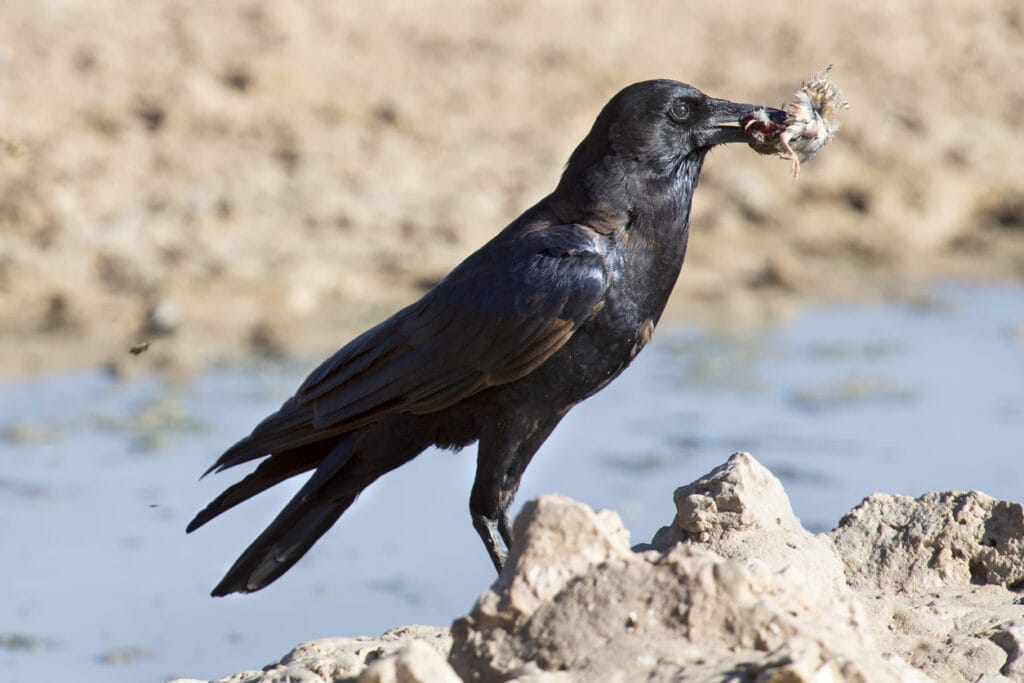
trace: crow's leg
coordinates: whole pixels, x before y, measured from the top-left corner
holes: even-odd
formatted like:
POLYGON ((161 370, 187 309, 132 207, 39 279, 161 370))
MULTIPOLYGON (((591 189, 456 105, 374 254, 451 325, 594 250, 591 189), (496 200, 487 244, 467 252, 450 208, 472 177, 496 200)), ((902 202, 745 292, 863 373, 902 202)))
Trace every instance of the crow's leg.
POLYGON ((500 574, 513 540, 508 513, 524 472, 533 456, 568 410, 538 418, 534 416, 517 416, 503 420, 492 429, 486 429, 479 441, 477 471, 470 499, 470 510, 474 527, 482 540, 496 569, 500 574))

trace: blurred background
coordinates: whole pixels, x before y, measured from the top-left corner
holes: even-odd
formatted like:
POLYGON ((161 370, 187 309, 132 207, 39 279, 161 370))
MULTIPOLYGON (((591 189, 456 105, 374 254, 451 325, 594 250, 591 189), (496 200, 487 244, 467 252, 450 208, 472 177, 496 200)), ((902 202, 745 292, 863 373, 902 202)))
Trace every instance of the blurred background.
POLYGON ((263 665, 305 638, 377 632, 407 622, 445 623, 465 611, 493 576, 466 513, 474 457, 425 456, 370 491, 297 569, 258 596, 213 601, 206 591, 290 494, 283 486, 190 538, 181 531, 193 512, 234 478, 194 481, 217 454, 283 400, 319 358, 430 287, 461 259, 554 187, 564 162, 609 97, 630 82, 663 76, 684 80, 717 97, 778 106, 806 78, 827 65, 850 102, 838 139, 791 179, 788 164, 735 145, 710 154, 697 195, 687 265, 654 345, 622 379, 569 416, 528 472, 520 498, 556 490, 621 512, 639 542, 672 519, 671 492, 744 447, 781 476, 805 525, 820 532, 872 490, 918 494, 935 488, 975 488, 1020 501, 1024 429, 1024 87, 1024 6, 1017 0, 888 3, 740 2, 721 7, 685 2, 302 2, 169 0, 4 0, 0 10, 0 310, 0 679, 162 680, 172 674, 211 676, 263 665))

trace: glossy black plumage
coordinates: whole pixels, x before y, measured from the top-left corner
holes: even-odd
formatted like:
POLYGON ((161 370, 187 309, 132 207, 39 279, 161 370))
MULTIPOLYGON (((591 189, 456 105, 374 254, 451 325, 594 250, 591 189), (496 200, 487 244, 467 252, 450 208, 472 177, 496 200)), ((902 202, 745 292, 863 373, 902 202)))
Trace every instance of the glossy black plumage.
POLYGON ((312 372, 293 397, 217 460, 209 471, 220 471, 255 459, 266 458, 252 473, 217 497, 187 526, 190 532, 231 507, 289 477, 313 470, 312 476, 265 531, 246 550, 214 590, 213 595, 259 590, 289 569, 376 478, 410 460, 431 445, 454 449, 479 441, 477 472, 469 503, 473 522, 498 570, 512 541, 507 512, 530 459, 568 410, 615 378, 649 340, 678 276, 686 250, 691 200, 706 152, 718 143, 749 141, 735 123, 755 107, 707 97, 690 86, 666 79, 632 84, 612 98, 571 157, 555 191, 527 211, 466 260, 421 299, 353 340, 312 372))

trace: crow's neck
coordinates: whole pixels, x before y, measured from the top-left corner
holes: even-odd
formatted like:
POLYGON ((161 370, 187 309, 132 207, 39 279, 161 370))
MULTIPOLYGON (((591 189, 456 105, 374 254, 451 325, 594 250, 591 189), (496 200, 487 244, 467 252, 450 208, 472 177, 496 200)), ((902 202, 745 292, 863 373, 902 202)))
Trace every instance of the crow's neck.
MULTIPOLYGON (((650 166, 610 161, 589 165, 581 172, 575 171, 571 163, 547 202, 561 222, 589 225, 599 232, 607 234, 623 228, 634 233, 636 237, 655 246, 660 242, 681 238, 685 240, 693 194, 698 181, 705 154, 698 151, 664 168, 652 170, 650 166)), ((671 244, 662 244, 670 252, 674 251, 671 244)))

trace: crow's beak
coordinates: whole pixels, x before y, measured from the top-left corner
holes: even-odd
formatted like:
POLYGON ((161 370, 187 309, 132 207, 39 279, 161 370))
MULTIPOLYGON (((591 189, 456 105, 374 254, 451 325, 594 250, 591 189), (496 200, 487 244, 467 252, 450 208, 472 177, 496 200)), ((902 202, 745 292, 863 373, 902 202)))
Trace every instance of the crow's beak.
POLYGON ((787 115, 781 110, 765 106, 737 103, 722 99, 708 98, 710 109, 707 126, 704 131, 703 142, 707 146, 738 142, 753 142, 754 140, 750 133, 741 127, 739 119, 758 110, 764 110, 770 120, 783 126, 787 115))

